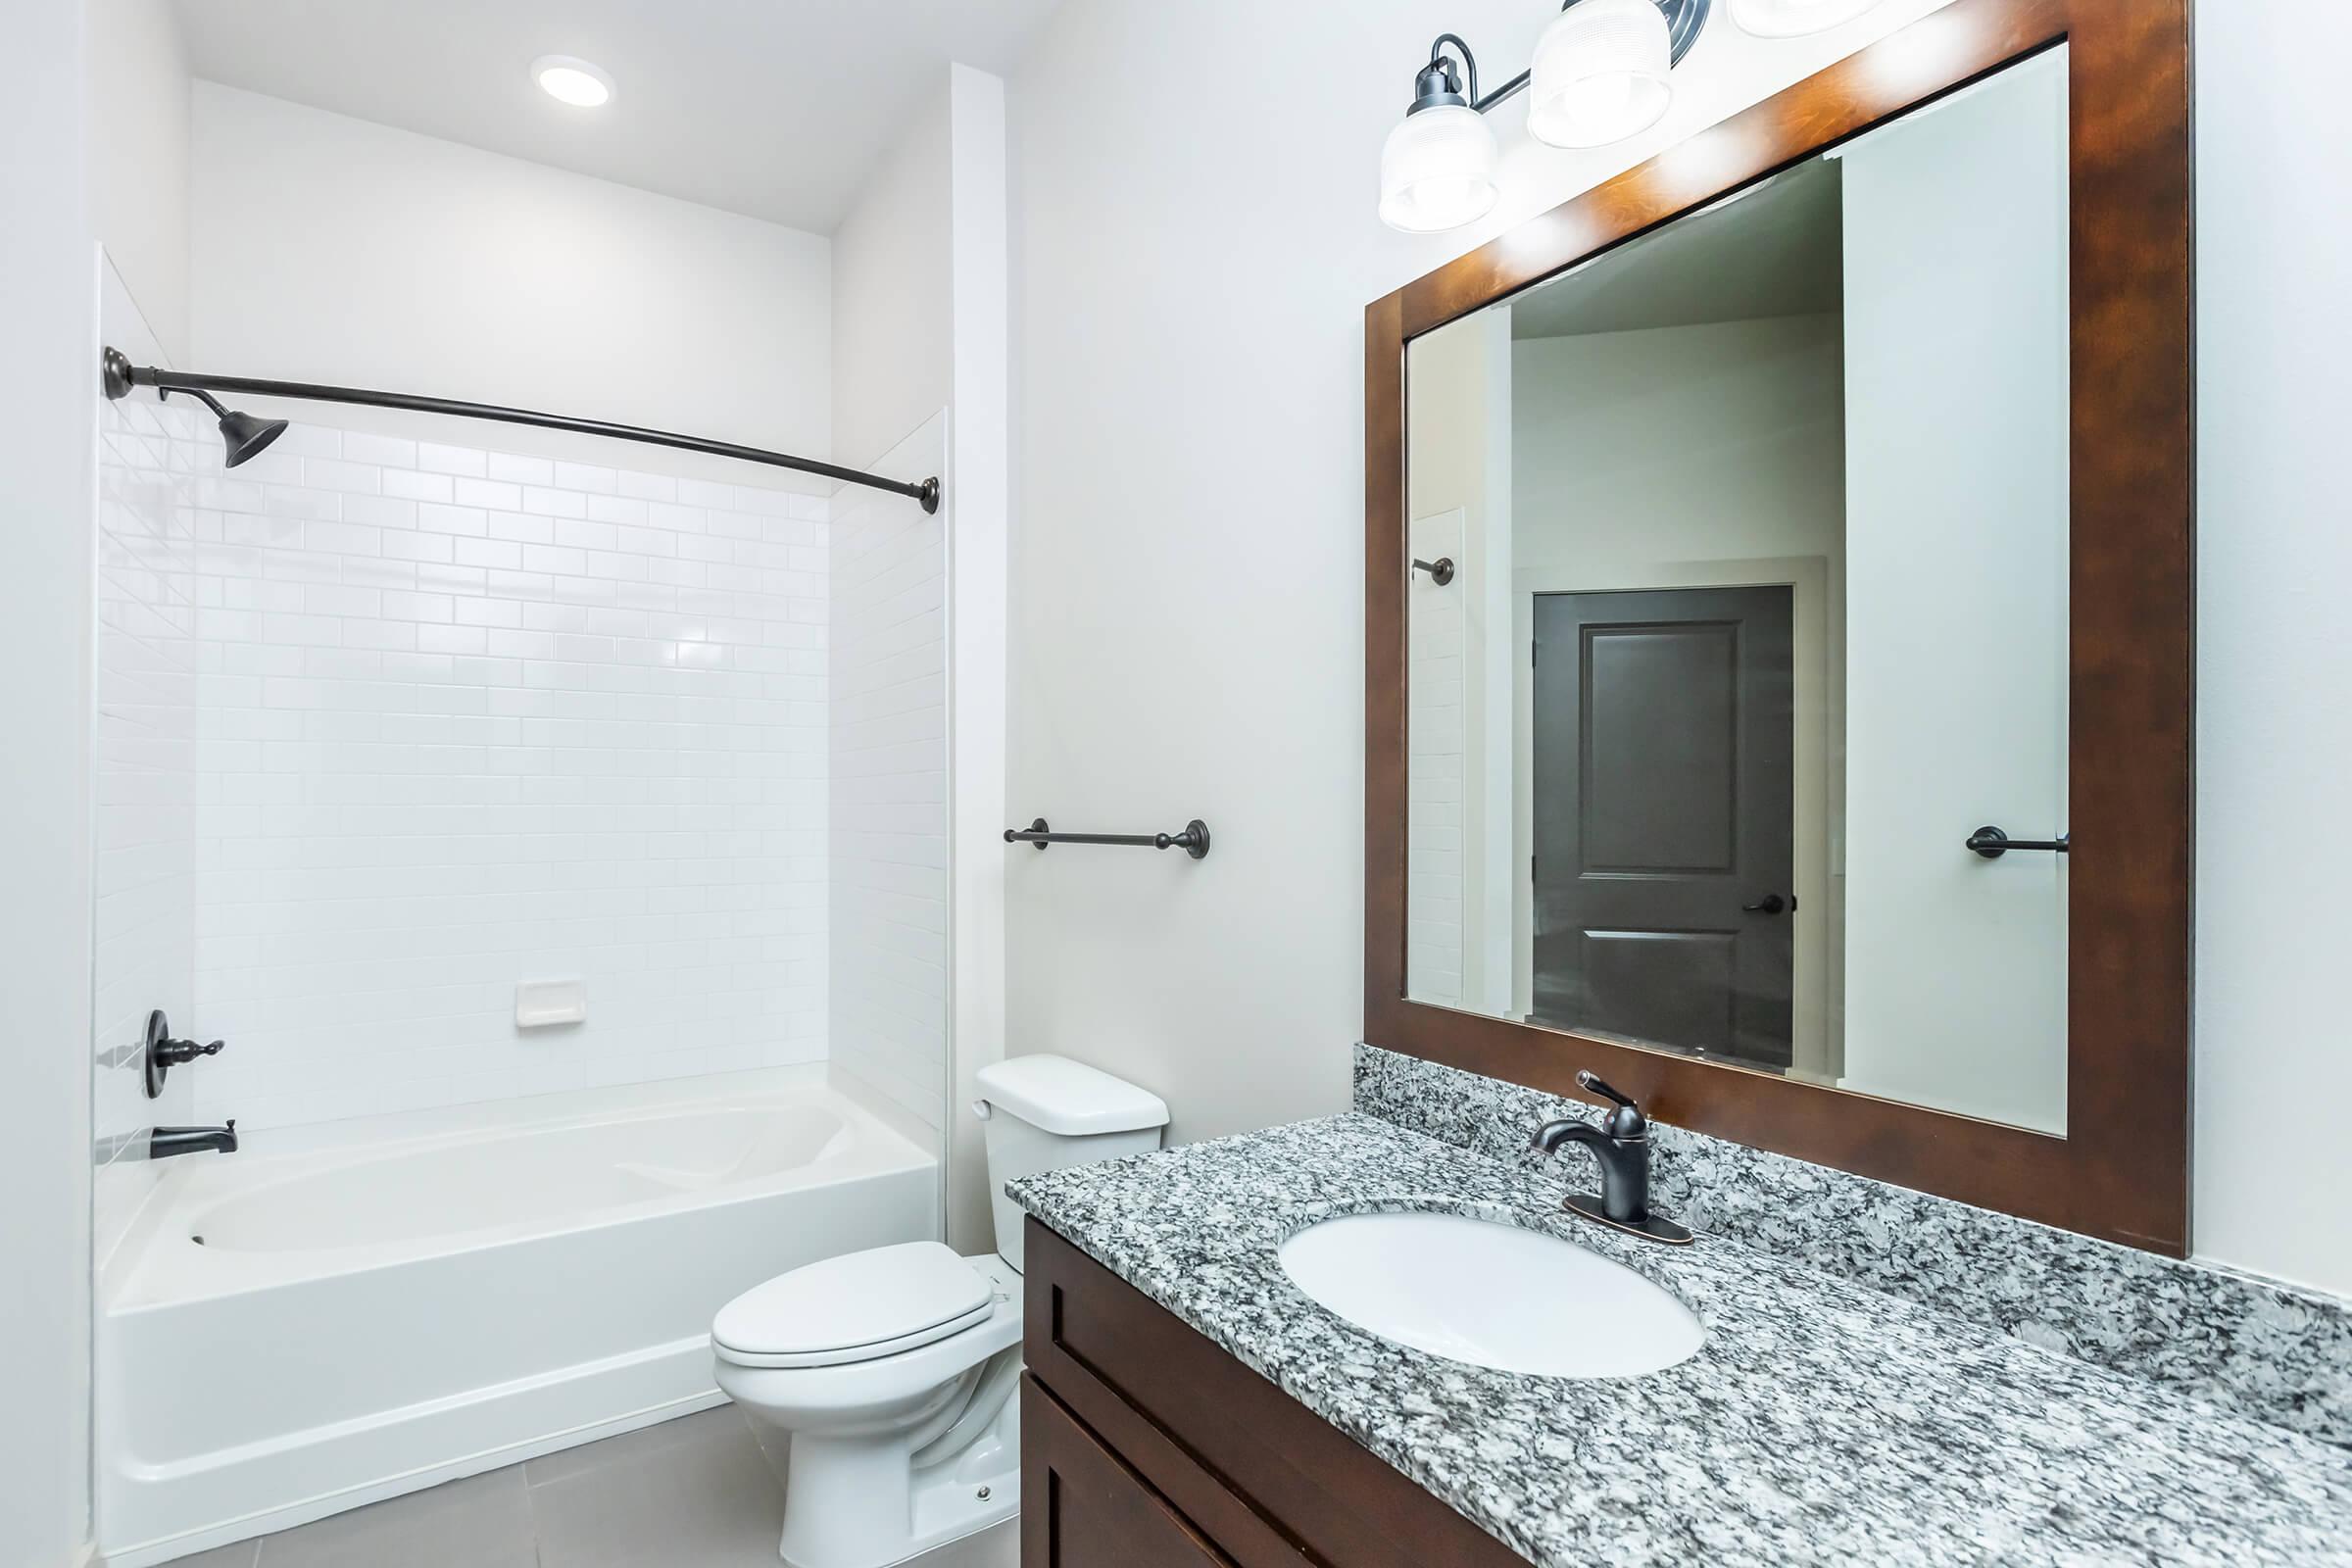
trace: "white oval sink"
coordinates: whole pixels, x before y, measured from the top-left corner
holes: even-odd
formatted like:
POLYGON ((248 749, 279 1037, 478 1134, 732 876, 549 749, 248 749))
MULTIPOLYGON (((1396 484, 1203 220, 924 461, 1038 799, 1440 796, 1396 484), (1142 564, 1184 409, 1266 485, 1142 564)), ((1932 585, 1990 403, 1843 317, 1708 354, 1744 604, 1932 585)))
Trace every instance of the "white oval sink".
POLYGON ((1427 1212, 1384 1212, 1328 1219, 1291 1237, 1280 1249, 1280 1262, 1299 1291, 1348 1321, 1382 1338, 1441 1356, 1508 1372, 1577 1378, 1626 1377, 1656 1371, 1684 1361, 1698 1349, 1706 1332, 1693 1314, 1672 1295, 1623 1265, 1547 1234, 1457 1215, 1427 1212))

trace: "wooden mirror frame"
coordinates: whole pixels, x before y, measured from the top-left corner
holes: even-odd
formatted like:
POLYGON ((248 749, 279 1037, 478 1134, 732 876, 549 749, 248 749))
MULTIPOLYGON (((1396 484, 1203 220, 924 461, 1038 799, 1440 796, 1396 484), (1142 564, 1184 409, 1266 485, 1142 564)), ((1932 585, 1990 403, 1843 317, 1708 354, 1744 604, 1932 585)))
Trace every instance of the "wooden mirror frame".
POLYGON ((2189 28, 2187 0, 1952 0, 1951 4, 1368 306, 1366 314, 1366 915, 1364 1040, 1383 1048, 1570 1096, 1579 1068, 1597 1070, 1671 1124, 2138 1247, 2184 1256, 2189 1243, 2193 541, 2189 28), (2060 41, 2070 45, 2071 314, 2071 591, 2068 1135, 2053 1136, 1735 1066, 1407 1000, 1405 350, 1410 340, 2060 41))

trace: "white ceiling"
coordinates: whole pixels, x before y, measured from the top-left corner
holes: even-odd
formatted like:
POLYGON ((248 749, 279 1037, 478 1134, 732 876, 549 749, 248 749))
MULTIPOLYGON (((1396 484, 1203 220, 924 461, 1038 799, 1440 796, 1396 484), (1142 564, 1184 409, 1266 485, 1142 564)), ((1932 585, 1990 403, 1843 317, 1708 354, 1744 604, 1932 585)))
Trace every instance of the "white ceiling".
POLYGON ((846 215, 864 176, 896 140, 907 117, 941 88, 950 61, 1006 74, 1056 0, 176 0, 194 75, 303 104, 827 234, 846 215), (544 54, 578 55, 604 68, 616 81, 614 101, 597 111, 572 110, 542 93, 527 71, 544 54))
POLYGON ((1514 338, 1557 337, 1839 311, 1842 300, 1842 220, 1840 165, 1820 157, 1798 166, 1728 202, 1690 215, 1510 301, 1514 338))

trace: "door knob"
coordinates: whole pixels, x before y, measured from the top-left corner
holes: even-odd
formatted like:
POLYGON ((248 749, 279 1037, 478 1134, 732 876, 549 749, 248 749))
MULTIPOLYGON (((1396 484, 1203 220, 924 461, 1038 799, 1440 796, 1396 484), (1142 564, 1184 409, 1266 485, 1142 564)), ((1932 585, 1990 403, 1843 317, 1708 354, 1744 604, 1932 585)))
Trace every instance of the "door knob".
POLYGON ((1797 903, 1793 897, 1785 898, 1777 893, 1766 895, 1762 900, 1742 905, 1743 911, 1773 915, 1794 910, 1797 903))

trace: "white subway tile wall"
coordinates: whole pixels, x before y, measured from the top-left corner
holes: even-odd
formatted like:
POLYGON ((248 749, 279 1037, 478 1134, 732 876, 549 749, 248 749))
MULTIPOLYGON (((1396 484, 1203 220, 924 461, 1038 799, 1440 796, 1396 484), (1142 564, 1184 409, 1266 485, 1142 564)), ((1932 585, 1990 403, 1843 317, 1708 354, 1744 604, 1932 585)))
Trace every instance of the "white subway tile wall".
POLYGON ((828 501, 821 496, 666 477, 347 431, 305 420, 245 467, 205 472, 195 486, 199 728, 195 987, 202 1027, 233 1041, 196 1079, 198 1115, 270 1126, 824 1058, 827 1015, 828 501), (587 1023, 525 1033, 514 1023, 516 983, 577 975, 586 982, 587 1023))
MULTIPOLYGON (((832 567, 831 770, 831 1030, 834 1061, 935 1129, 943 1129, 948 1097, 950 955, 947 546, 950 507, 927 516, 914 502, 870 491, 845 490, 834 501, 832 567)), ((876 471, 906 478, 940 474, 946 466, 945 414, 934 417, 873 466, 876 471)))
POLYGON ((147 1177, 142 1134, 155 1124, 188 1120, 192 1102, 187 1074, 173 1076, 160 1101, 145 1098, 142 1050, 148 1012, 162 1007, 182 1035, 195 1027, 193 1000, 198 728, 195 581, 191 564, 196 478, 215 436, 186 411, 143 399, 105 404, 101 412, 97 514, 93 829, 95 856, 93 1115, 98 1170, 100 1256, 111 1248, 117 1223, 128 1217, 147 1177))

